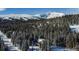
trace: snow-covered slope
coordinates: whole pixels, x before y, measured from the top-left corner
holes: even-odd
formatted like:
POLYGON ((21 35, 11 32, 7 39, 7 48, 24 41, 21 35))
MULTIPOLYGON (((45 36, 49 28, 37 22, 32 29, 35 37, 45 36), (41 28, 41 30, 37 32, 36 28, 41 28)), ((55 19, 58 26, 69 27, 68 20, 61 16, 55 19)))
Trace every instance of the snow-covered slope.
POLYGON ((57 17, 61 17, 65 15, 64 13, 54 12, 47 12, 49 13, 41 14, 36 14, 35 16, 42 18, 48 19, 57 17))
POLYGON ((73 24, 75 25, 70 25, 70 28, 72 32, 74 32, 79 33, 79 25, 73 24))
POLYGON ((18 47, 14 46, 12 42, 11 43, 11 39, 7 38, 7 36, 0 31, 0 41, 2 41, 4 45, 5 50, 4 48, 4 50, 9 51, 21 51, 18 47))
POLYGON ((64 16, 64 13, 52 12, 48 12, 50 13, 40 14, 33 15, 25 14, 12 14, 4 15, 0 15, 0 19, 1 18, 4 20, 11 20, 15 19, 22 20, 35 19, 39 20, 41 18, 48 19, 57 17, 61 17, 64 16))
POLYGON ((61 17, 65 15, 64 13, 54 12, 51 12, 49 13, 48 14, 47 20, 48 19, 50 18, 61 17))
POLYGON ((21 20, 21 19, 25 20, 32 19, 37 19, 31 15, 25 14, 9 14, 7 15, 0 15, 0 19, 1 18, 9 20, 16 19, 21 20))

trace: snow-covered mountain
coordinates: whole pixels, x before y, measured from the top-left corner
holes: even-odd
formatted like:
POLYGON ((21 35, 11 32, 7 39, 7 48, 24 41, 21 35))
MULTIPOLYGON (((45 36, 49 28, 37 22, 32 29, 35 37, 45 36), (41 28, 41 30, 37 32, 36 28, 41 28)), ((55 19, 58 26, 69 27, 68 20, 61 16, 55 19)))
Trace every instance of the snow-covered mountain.
POLYGON ((23 19, 24 20, 33 19, 37 19, 37 18, 31 15, 25 14, 10 14, 6 15, 0 15, 0 19, 1 17, 4 21, 6 19, 7 20, 18 19, 19 20, 23 19))
POLYGON ((1 18, 4 20, 11 20, 15 19, 22 20, 35 19, 39 20, 40 19, 42 18, 47 19, 58 17, 61 17, 65 15, 64 13, 54 12, 48 12, 50 13, 40 14, 31 15, 27 14, 12 14, 4 15, 0 15, 0 19, 1 18))
POLYGON ((61 17, 65 15, 64 13, 54 12, 51 12, 49 13, 48 14, 47 20, 48 19, 50 18, 61 17))
POLYGON ((61 17, 65 15, 64 13, 54 12, 48 12, 50 13, 40 14, 36 14, 35 16, 42 18, 48 19, 52 18, 61 17))

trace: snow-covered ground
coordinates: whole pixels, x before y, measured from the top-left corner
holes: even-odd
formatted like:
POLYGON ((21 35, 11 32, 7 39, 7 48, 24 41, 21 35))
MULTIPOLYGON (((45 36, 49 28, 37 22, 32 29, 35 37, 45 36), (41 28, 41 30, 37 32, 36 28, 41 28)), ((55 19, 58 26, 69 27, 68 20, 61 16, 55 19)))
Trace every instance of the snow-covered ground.
POLYGON ((77 32, 78 34, 79 30, 79 25, 70 25, 70 28, 72 32, 77 32))
POLYGON ((55 46, 51 46, 50 49, 50 51, 76 51, 76 49, 75 49, 71 48, 73 49, 63 47, 55 46))
POLYGON ((29 51, 40 51, 40 47, 38 46, 29 46, 28 52, 29 51))
POLYGON ((11 39, 7 38, 6 35, 4 35, 0 30, 0 36, 1 40, 3 43, 6 49, 4 50, 11 51, 19 51, 21 50, 17 47, 15 47, 11 41, 11 39))

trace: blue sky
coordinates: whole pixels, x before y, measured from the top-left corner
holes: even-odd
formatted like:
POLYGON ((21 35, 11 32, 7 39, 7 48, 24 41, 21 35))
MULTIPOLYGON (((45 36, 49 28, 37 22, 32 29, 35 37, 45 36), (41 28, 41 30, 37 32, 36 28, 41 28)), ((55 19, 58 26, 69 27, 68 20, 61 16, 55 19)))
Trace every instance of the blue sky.
POLYGON ((40 14, 50 12, 61 12, 67 14, 79 14, 79 9, 77 8, 4 8, 0 9, 0 14, 40 14))

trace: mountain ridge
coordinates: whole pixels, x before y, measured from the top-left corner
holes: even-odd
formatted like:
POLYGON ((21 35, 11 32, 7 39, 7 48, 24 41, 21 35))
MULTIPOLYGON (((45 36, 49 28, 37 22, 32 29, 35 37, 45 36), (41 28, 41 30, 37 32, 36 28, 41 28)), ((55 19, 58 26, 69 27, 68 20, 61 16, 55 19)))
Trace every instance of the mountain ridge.
POLYGON ((0 18, 4 19, 2 20, 7 20, 18 19, 18 21, 21 17, 22 19, 27 21, 29 19, 38 19, 38 20, 42 18, 43 19, 48 19, 52 18, 61 17, 65 15, 64 13, 54 12, 48 12, 50 13, 38 14, 33 15, 27 14, 10 14, 4 15, 0 15, 0 18))

